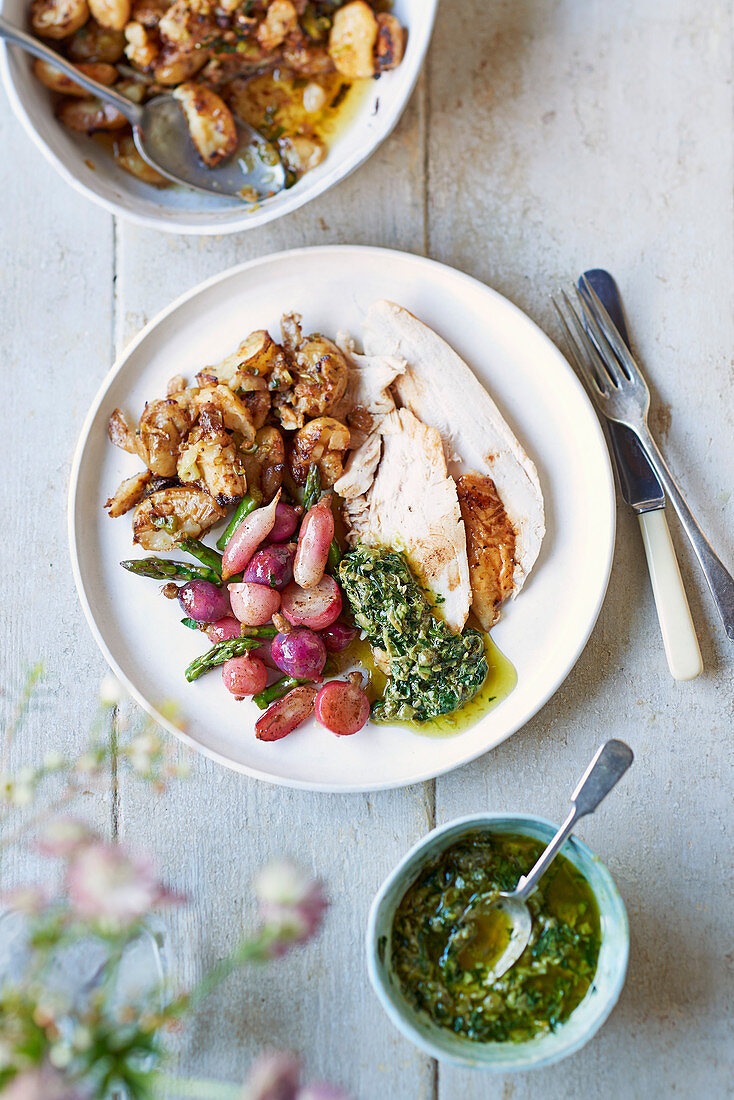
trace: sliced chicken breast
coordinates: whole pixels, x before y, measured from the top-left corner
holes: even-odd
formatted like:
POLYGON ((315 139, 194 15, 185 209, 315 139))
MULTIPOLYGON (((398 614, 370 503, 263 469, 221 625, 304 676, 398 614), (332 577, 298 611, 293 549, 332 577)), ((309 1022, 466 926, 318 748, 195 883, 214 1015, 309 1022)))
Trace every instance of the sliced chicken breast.
MULTIPOLYGON (((422 423, 406 408, 387 413, 380 425, 382 455, 377 457, 376 473, 366 493, 345 502, 344 511, 352 540, 360 539, 369 545, 389 547, 404 552, 412 570, 433 596, 440 613, 452 630, 460 631, 465 623, 472 599, 467 558, 465 531, 460 512, 456 483, 448 474, 441 437, 438 432, 422 423)), ((371 450, 368 461, 373 462, 376 455, 371 450)), ((368 469, 367 478, 375 472, 368 469)))
POLYGON ((493 401, 467 365, 444 340, 405 309, 384 299, 373 304, 364 323, 364 345, 367 355, 392 355, 407 362, 407 369, 395 379, 392 388, 398 403, 413 412, 423 423, 438 430, 449 457, 451 473, 475 475, 480 481, 464 493, 463 512, 468 529, 474 612, 487 630, 497 618, 497 599, 518 594, 537 558, 545 529, 543 500, 537 471, 493 401), (510 570, 511 585, 506 582, 510 570))

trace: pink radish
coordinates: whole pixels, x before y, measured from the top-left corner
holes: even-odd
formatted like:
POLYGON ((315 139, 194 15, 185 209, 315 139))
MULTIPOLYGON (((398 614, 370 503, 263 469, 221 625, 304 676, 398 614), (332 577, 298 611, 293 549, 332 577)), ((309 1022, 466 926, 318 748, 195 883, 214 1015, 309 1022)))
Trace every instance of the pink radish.
POLYGON ((225 685, 230 692, 239 698, 256 694, 264 689, 267 683, 268 673, 265 664, 259 659, 248 654, 232 658, 224 663, 222 667, 222 678, 225 685))
POLYGON ((268 536, 274 525, 277 506, 280 496, 279 489, 270 504, 255 510, 240 523, 226 545, 223 555, 222 566, 222 575, 225 580, 244 569, 247 565, 262 541, 268 536))
POLYGON ((334 519, 328 495, 322 499, 307 512, 301 525, 294 564, 294 579, 303 588, 308 589, 318 584, 324 574, 331 542, 334 536, 334 519))
POLYGON ((276 590, 254 582, 245 581, 228 585, 231 607, 239 622, 251 627, 261 626, 269 622, 280 607, 281 598, 280 593, 276 590))
POLYGON ((234 639, 241 636, 242 632, 241 628, 241 624, 239 620, 230 616, 228 616, 218 620, 207 627, 206 633, 210 640, 213 644, 234 639))
POLYGON ((305 589, 292 581, 281 593, 281 611, 286 620, 295 626, 306 626, 313 630, 322 630, 336 621, 342 610, 342 596, 336 581, 326 573, 314 587, 305 589))

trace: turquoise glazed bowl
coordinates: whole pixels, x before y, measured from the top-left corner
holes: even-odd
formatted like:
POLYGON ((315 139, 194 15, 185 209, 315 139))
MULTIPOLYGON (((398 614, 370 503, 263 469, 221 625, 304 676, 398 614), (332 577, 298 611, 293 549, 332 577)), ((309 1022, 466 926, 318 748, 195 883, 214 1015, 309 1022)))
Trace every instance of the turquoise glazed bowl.
POLYGON ((470 831, 522 834, 549 843, 558 827, 544 819, 528 815, 485 814, 466 815, 434 830, 412 848, 385 881, 372 904, 367 931, 367 962, 370 981, 383 1007, 395 1026, 413 1043, 435 1059, 468 1067, 498 1072, 519 1071, 549 1065, 579 1050, 597 1032, 617 1002, 625 980, 630 932, 624 903, 608 870, 586 845, 572 836, 560 850, 588 881, 598 904, 601 926, 601 946, 595 978, 583 1001, 555 1031, 522 1043, 480 1043, 466 1039, 436 1025, 429 1017, 413 1008, 403 995, 391 969, 391 934, 394 914, 406 890, 425 864, 470 831))

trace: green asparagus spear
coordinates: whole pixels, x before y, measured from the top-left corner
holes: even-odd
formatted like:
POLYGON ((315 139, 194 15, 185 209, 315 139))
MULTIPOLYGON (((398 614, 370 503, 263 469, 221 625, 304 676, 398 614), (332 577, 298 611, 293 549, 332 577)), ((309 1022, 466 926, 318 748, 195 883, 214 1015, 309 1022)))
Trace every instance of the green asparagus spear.
POLYGON ((222 552, 225 548, 227 543, 243 519, 259 506, 262 501, 262 494, 260 490, 256 488, 252 488, 249 493, 242 498, 231 520, 226 529, 217 542, 217 548, 222 552))
POLYGON ((303 491, 303 505, 306 512, 318 502, 321 496, 322 489, 320 473, 317 464, 311 463, 303 491))
POLYGON ((310 682, 304 679, 296 679, 289 676, 284 676, 269 687, 254 696, 253 699, 259 709, 264 710, 274 701, 281 698, 285 695, 293 688, 310 682))
POLYGON ((222 569, 222 556, 199 540, 186 537, 181 540, 179 544, 180 548, 188 553, 221 577, 222 569))
POLYGON ((332 574, 334 573, 342 558, 342 554, 337 539, 333 537, 329 550, 327 561, 327 567, 332 574))
POLYGON ((262 643, 261 638, 247 637, 241 637, 218 643, 205 653, 193 661, 187 668, 185 672, 186 678, 190 683, 206 672, 224 663, 231 658, 244 655, 248 650, 259 647, 262 643))
POLYGON ((122 567, 138 576, 143 576, 162 581, 173 580, 205 580, 217 585, 222 585, 222 578, 211 569, 200 566, 193 566, 186 563, 168 559, 156 558, 151 558, 124 561, 120 563, 122 567))

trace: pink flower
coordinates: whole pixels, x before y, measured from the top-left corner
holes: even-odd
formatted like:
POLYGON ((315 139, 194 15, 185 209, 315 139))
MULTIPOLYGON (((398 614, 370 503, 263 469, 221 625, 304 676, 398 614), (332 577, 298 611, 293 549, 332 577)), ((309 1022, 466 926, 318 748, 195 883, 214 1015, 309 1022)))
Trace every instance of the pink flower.
POLYGON ((288 861, 274 861, 266 866, 255 879, 254 887, 260 903, 261 912, 266 925, 279 934, 281 942, 273 946, 273 954, 281 954, 291 943, 304 943, 313 936, 320 926, 328 904, 321 884, 288 861))
POLYGON ((82 1094, 66 1083, 60 1073, 45 1063, 44 1065, 18 1074, 3 1090, 0 1095, 3 1100, 83 1100, 82 1094))
POLYGON ((265 1052, 257 1057, 251 1067, 242 1095, 240 1100, 295 1100, 298 1091, 301 1065, 298 1057, 286 1052, 265 1052))
POLYGON ((28 915, 39 913, 48 904, 50 897, 46 890, 39 886, 29 885, 17 887, 6 892, 2 896, 2 902, 9 909, 28 915))
POLYGON ((58 858, 68 858, 76 853, 82 847, 96 840, 96 836, 84 822, 70 817, 60 817, 48 823, 38 839, 37 844, 38 849, 45 855, 58 858))
POLYGON ((180 900, 165 890, 155 875, 152 863, 146 858, 129 854, 116 845, 98 842, 84 847, 72 858, 67 871, 67 888, 72 908, 80 918, 109 920, 118 925, 125 925, 143 916, 156 904, 174 902, 180 900))

